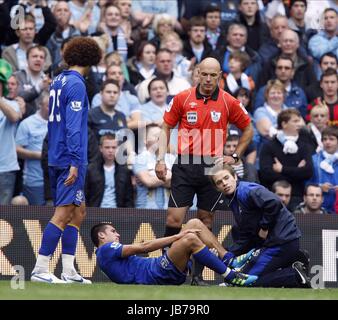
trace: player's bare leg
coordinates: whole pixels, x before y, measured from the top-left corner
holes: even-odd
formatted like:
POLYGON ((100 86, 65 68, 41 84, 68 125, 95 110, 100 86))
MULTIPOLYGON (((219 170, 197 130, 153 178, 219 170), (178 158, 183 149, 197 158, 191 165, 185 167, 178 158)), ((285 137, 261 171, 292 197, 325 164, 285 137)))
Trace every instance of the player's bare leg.
MULTIPOLYGON (((256 281, 257 277, 241 274, 230 269, 220 259, 214 255, 202 241, 199 234, 192 233, 188 233, 180 239, 172 244, 171 248, 167 252, 168 257, 172 262, 180 271, 185 272, 189 260, 191 255, 197 261, 201 264, 208 266, 208 267, 224 277, 225 281, 231 283, 242 286, 247 286, 256 281)), ((207 241, 214 244, 213 236, 207 228, 206 228, 200 232, 207 241)), ((201 226, 197 219, 194 219, 197 221, 188 222, 188 227, 195 226, 201 226)))
MULTIPOLYGON (((182 225, 187 211, 189 207, 181 207, 179 208, 169 207, 167 211, 166 222, 166 227, 164 237, 171 236, 179 233, 181 230, 182 225)), ((168 249, 169 248, 164 248, 164 251, 168 249)))

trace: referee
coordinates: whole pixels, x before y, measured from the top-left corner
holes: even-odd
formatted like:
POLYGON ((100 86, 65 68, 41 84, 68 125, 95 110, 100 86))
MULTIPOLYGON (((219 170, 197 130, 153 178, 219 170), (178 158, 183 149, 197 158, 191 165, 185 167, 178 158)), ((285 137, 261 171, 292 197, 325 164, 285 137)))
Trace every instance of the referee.
MULTIPOLYGON (((159 144, 159 152, 155 169, 157 177, 164 181, 168 170, 163 159, 169 144, 170 131, 178 124, 178 155, 176 163, 172 166, 171 194, 169 200, 166 223, 165 237, 179 233, 187 211, 192 204, 195 195, 197 195, 198 218, 211 230, 214 212, 222 194, 214 189, 208 177, 208 168, 213 166, 216 160, 231 165, 238 161, 251 141, 253 134, 253 130, 250 117, 239 101, 218 87, 218 83, 221 76, 221 66, 216 59, 208 57, 201 61, 199 65, 199 84, 176 95, 170 103, 165 112, 159 144), (223 156, 223 147, 226 141, 228 123, 234 124, 243 132, 238 145, 232 156, 223 156)), ((202 269, 197 266, 193 272, 192 285, 205 285, 202 276, 202 269)))

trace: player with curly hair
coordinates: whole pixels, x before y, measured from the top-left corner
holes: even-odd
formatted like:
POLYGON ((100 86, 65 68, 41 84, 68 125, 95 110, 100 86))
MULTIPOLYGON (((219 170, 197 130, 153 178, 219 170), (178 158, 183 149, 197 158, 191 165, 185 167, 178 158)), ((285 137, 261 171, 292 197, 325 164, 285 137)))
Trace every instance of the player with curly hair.
POLYGON ((48 162, 51 187, 55 208, 55 212, 44 231, 37 261, 31 276, 31 281, 50 283, 85 283, 92 283, 78 274, 74 266, 75 254, 79 228, 86 214, 84 190, 84 185, 86 173, 88 136, 87 122, 89 103, 86 91, 84 76, 89 73, 90 67, 99 63, 102 53, 96 42, 88 37, 76 37, 67 43, 64 54, 64 59, 69 69, 64 71, 53 79, 50 88, 48 129, 48 162), (61 237, 62 245, 62 269, 61 280, 48 271, 48 263, 58 244, 61 237))

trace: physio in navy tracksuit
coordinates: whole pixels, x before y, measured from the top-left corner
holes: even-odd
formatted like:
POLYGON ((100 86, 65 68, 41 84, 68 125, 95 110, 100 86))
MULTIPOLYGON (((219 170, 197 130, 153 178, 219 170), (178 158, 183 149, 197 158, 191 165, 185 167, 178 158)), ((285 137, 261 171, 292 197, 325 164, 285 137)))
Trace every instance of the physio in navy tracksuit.
POLYGON ((309 280, 306 275, 306 270, 303 262, 296 262, 299 258, 299 240, 302 234, 296 224, 294 216, 288 210, 277 196, 261 185, 254 183, 238 181, 236 174, 232 167, 224 164, 221 168, 215 168, 212 174, 212 180, 216 188, 225 195, 226 201, 234 215, 235 223, 232 229, 233 245, 228 248, 229 254, 229 259, 247 252, 254 248, 256 249, 251 259, 244 267, 241 271, 248 274, 260 276, 253 286, 274 287, 309 287, 309 280))

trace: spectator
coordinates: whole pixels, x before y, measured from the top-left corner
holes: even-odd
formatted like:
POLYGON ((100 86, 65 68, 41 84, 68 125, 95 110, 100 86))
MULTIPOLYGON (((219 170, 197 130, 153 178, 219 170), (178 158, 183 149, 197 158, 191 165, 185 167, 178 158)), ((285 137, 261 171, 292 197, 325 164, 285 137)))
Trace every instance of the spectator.
POLYGON ((6 97, 7 99, 11 100, 15 100, 19 105, 21 113, 24 114, 26 110, 26 104, 23 98, 18 95, 19 93, 19 84, 17 79, 15 75, 13 73, 8 80, 7 85, 8 93, 6 97))
POLYGON ((245 26, 237 23, 234 23, 229 26, 227 33, 227 46, 225 46, 221 49, 216 51, 214 55, 216 59, 220 62, 223 72, 229 73, 229 57, 231 52, 238 51, 245 51, 249 56, 251 60, 251 63, 245 72, 249 77, 250 75, 256 84, 260 76, 261 70, 261 59, 257 52, 250 48, 247 44, 247 30, 245 26))
POLYGON ((298 214, 326 214, 331 213, 326 210, 326 209, 322 207, 323 201, 323 192, 321 188, 318 184, 309 184, 305 187, 303 201, 297 206, 293 212, 295 215, 298 214))
POLYGON ((95 1, 77 0, 69 0, 69 8, 72 15, 70 23, 75 26, 75 28, 81 32, 81 35, 87 35, 96 32, 100 19, 100 13, 101 15, 100 9, 96 4, 95 6, 95 1))
POLYGON ((263 145, 260 154, 260 179, 263 185, 270 189, 273 183, 278 180, 286 180, 292 185, 292 194, 289 206, 292 211, 302 200, 305 180, 310 179, 313 173, 313 167, 311 159, 311 154, 303 140, 301 135, 299 135, 299 131, 302 125, 301 116, 297 109, 291 108, 282 111, 278 116, 277 122, 278 124, 278 131, 276 136, 273 140, 268 142, 263 145))
POLYGON ((210 4, 216 6, 220 7, 221 17, 221 29, 226 28, 229 24, 234 22, 236 20, 237 16, 238 0, 226 0, 228 1, 221 0, 205 1, 187 0, 183 0, 184 6, 184 11, 182 16, 180 20, 182 24, 184 30, 188 29, 187 25, 189 24, 190 19, 194 16, 202 16, 207 8, 210 4))
POLYGON ((265 66, 272 58, 280 54, 279 42, 283 31, 289 29, 288 24, 288 20, 286 16, 278 14, 272 18, 270 26, 270 36, 265 43, 261 44, 261 45, 258 51, 259 54, 262 58, 262 62, 265 66))
POLYGON ((120 66, 122 70, 124 78, 127 81, 124 81, 122 90, 129 90, 132 94, 136 96, 137 95, 135 89, 133 85, 129 83, 130 79, 129 78, 129 71, 126 65, 117 51, 113 51, 105 55, 105 62, 107 66, 116 65, 120 66))
POLYGON ((15 101, 4 98, 8 93, 7 82, 12 72, 11 66, 5 59, 0 59, 0 136, 2 141, 2 145, 0 149, 0 204, 10 204, 13 195, 15 184, 16 172, 19 168, 15 146, 15 134, 17 125, 16 124, 22 117, 22 113, 20 110, 19 104, 15 101))
POLYGON ((312 151, 312 155, 322 150, 323 149, 322 138, 322 131, 328 126, 329 116, 329 112, 328 108, 324 105, 322 104, 318 104, 313 107, 310 112, 310 121, 307 125, 307 129, 310 135, 311 141, 310 147, 312 151))
POLYGON ((30 205, 45 205, 43 172, 41 165, 42 147, 43 141, 47 133, 48 113, 49 95, 49 91, 43 91, 39 98, 38 105, 39 107, 37 112, 24 120, 19 124, 16 136, 16 150, 19 158, 24 159, 23 180, 23 195, 27 198, 30 205))
POLYGON ((154 31, 155 35, 150 40, 150 42, 154 45, 155 45, 156 49, 159 49, 163 36, 170 32, 174 32, 175 20, 173 17, 166 13, 156 14, 153 20, 153 25, 152 30, 154 31))
POLYGON ((235 91, 233 96, 239 100, 245 108, 246 110, 249 114, 251 118, 253 118, 253 114, 252 113, 253 109, 252 104, 253 96, 251 91, 245 88, 241 87, 235 91))
POLYGON ((100 90, 101 85, 106 75, 106 71, 108 66, 106 62, 105 53, 109 45, 109 37, 107 34, 103 34, 100 36, 96 36, 90 37, 98 44, 100 48, 102 53, 102 57, 98 65, 92 66, 86 79, 86 85, 88 98, 90 102, 96 93, 97 94, 100 90))
MULTIPOLYGON (((107 80, 113 80, 118 82, 120 89, 118 100, 116 106, 116 110, 122 112, 126 118, 128 128, 133 129, 137 128, 141 118, 141 114, 139 110, 140 105, 138 100, 128 89, 133 87, 125 81, 121 67, 117 65, 110 65, 107 70, 107 80), (125 90, 122 89, 125 87, 125 90)), ((97 107, 101 101, 101 92, 93 97, 92 104, 93 108, 97 107)))
POLYGON ((64 40, 68 38, 72 37, 76 35, 80 35, 80 31, 76 29, 73 25, 70 24, 71 14, 69 7, 68 1, 58 1, 53 8, 53 11, 52 11, 57 23, 55 32, 52 33, 46 45, 51 55, 52 64, 57 65, 61 62, 62 58, 61 53, 61 45, 64 40))
POLYGON ((190 88, 190 83, 186 79, 176 76, 173 71, 174 65, 172 53, 169 49, 164 48, 158 50, 155 61, 156 69, 152 77, 148 79, 143 81, 136 87, 138 95, 139 101, 144 104, 149 97, 148 88, 149 83, 153 78, 158 77, 163 78, 167 83, 169 90, 169 94, 171 97, 186 89, 190 88))
POLYGON ((306 89, 306 95, 308 99, 308 101, 312 101, 316 98, 321 97, 323 94, 322 90, 320 86, 320 78, 324 71, 325 72, 328 68, 332 68, 336 70, 337 70, 338 64, 338 60, 336 56, 332 53, 328 53, 324 54, 321 58, 319 63, 319 67, 315 65, 313 65, 317 68, 316 73, 318 80, 309 85, 306 89))
POLYGON ((204 17, 206 25, 206 39, 214 52, 216 49, 220 49, 224 45, 226 41, 225 34, 223 33, 223 29, 221 29, 221 10, 219 5, 209 4, 205 9, 204 13, 204 17))
POLYGON ((269 30, 266 24, 262 20, 259 11, 258 0, 240 0, 238 10, 239 11, 238 16, 238 21, 246 27, 248 32, 248 40, 247 44, 252 50, 258 51, 261 46, 270 38, 269 30))
POLYGON ((107 33, 110 37, 109 46, 106 53, 113 51, 118 51, 122 58, 123 62, 127 63, 128 49, 127 44, 126 37, 123 30, 120 26, 121 20, 121 16, 120 9, 111 3, 107 3, 102 10, 102 19, 99 30, 103 33, 107 33))
POLYGON ((25 118, 35 113, 38 108, 36 100, 39 96, 43 90, 48 88, 51 81, 49 77, 43 72, 43 67, 45 62, 46 56, 46 52, 44 47, 37 45, 38 46, 33 46, 28 49, 27 54, 28 68, 24 70, 17 71, 15 74, 19 84, 19 95, 25 100, 26 104, 26 111, 24 115, 25 118))
MULTIPOLYGON (((276 79, 280 80, 284 85, 286 93, 284 103, 288 107, 292 107, 298 109, 301 113, 305 119, 306 114, 307 104, 308 104, 306 96, 303 90, 293 79, 295 72, 294 61, 288 56, 282 55, 276 58, 275 75, 276 79)), ((255 110, 264 104, 264 92, 267 86, 262 86, 258 91, 255 97, 255 110)))
POLYGON ((148 34, 148 30, 146 25, 142 25, 144 21, 138 21, 133 17, 131 9, 132 7, 132 0, 117 0, 115 3, 120 10, 121 16, 121 21, 120 26, 124 32, 128 47, 128 57, 131 57, 135 55, 135 49, 139 47, 140 43, 147 40, 148 34))
POLYGON ((168 49, 172 52, 173 56, 174 67, 173 70, 174 74, 180 77, 184 78, 188 80, 191 75, 191 70, 195 62, 194 57, 189 60, 184 56, 182 54, 183 47, 183 43, 179 36, 176 32, 170 32, 163 36, 161 43, 160 48, 164 48, 168 49))
POLYGON ((269 80, 267 84, 265 89, 264 96, 266 101, 263 106, 259 107, 254 113, 254 120, 258 135, 260 136, 257 139, 258 145, 260 144, 260 140, 264 141, 264 140, 272 138, 276 132, 277 122, 277 118, 281 111, 287 108, 284 103, 285 97, 285 88, 283 83, 279 80, 269 80))
POLYGON ((288 181, 284 180, 276 180, 272 185, 271 189, 280 199, 285 206, 286 207, 289 209, 289 206, 288 208, 291 199, 292 187, 290 183, 288 181))
MULTIPOLYGON (((291 58, 294 62, 295 70, 293 80, 304 90, 311 84, 316 81, 316 78, 312 64, 309 63, 306 54, 304 55, 299 48, 299 38, 296 32, 291 30, 284 30, 281 35, 280 42, 279 42, 281 53, 282 54, 291 58)), ((261 79, 262 83, 272 78, 275 69, 276 57, 264 65, 264 73, 261 79)))
POLYGON ((255 84, 251 76, 246 75, 244 72, 250 64, 250 58, 246 52, 238 51, 234 51, 229 56, 229 73, 223 73, 223 78, 220 82, 220 87, 232 95, 241 87, 245 88, 250 91, 253 91, 255 87, 255 84))
POLYGON ((109 208, 130 207, 134 207, 133 190, 131 179, 131 173, 125 164, 120 164, 116 158, 116 154, 118 147, 118 141, 115 135, 110 133, 107 133, 100 137, 100 155, 99 159, 88 166, 86 181, 86 197, 87 205, 93 207, 109 208))
POLYGON ((144 80, 150 78, 153 74, 155 70, 156 49, 155 45, 149 42, 142 42, 138 48, 137 47, 137 52, 135 56, 128 60, 128 69, 131 83, 135 86, 144 80))
POLYGON ((313 106, 319 104, 323 104, 327 106, 329 110, 329 125, 333 125, 333 126, 338 124, 338 76, 336 70, 329 68, 322 74, 320 82, 321 89, 324 91, 322 97, 317 98, 308 105, 307 110, 307 115, 306 120, 309 121, 309 114, 313 106))
POLYGON ((108 79, 102 83, 101 92, 102 101, 101 106, 93 109, 89 111, 88 118, 88 127, 92 129, 99 142, 100 136, 101 136, 107 133, 111 133, 118 134, 119 130, 127 128, 127 124, 125 115, 121 112, 115 109, 120 93, 120 87, 118 83, 114 80, 108 79))
MULTIPOLYGON (((245 164, 247 172, 247 179, 250 181, 254 181, 258 182, 257 169, 256 170, 257 151, 256 144, 254 140, 250 142, 250 143, 244 153, 243 157, 245 161, 245 164)), ((233 96, 239 100, 248 113, 251 118, 253 118, 252 113, 252 109, 251 105, 252 99, 252 93, 247 89, 243 88, 239 88, 234 94, 233 96)), ((234 125, 230 123, 228 133, 230 135, 236 135, 241 136, 241 131, 234 125)), ((257 135, 255 126, 254 131, 256 135, 257 135)))
POLYGON ((305 13, 307 9, 307 0, 289 0, 289 16, 288 22, 289 28, 297 33, 299 37, 300 41, 300 46, 304 48, 308 48, 308 42, 311 36, 313 36, 316 32, 316 30, 309 28, 305 21, 305 13))
POLYGON ((334 206, 336 198, 336 191, 338 188, 338 129, 335 125, 335 127, 328 127, 323 130, 322 135, 323 150, 318 153, 313 155, 312 158, 314 169, 314 173, 312 177, 308 182, 318 183, 321 187, 324 197, 323 207, 330 212, 335 212, 335 208, 334 206))
POLYGON ((312 56, 319 61, 319 60, 323 54, 330 52, 336 55, 338 59, 338 38, 337 33, 338 21, 337 12, 333 8, 328 8, 324 10, 324 29, 320 31, 309 40, 309 50, 312 56))
POLYGON ((141 105, 142 121, 145 121, 144 125, 147 126, 154 124, 161 126, 163 122, 163 118, 167 105, 166 101, 168 93, 168 89, 167 84, 163 79, 157 78, 153 78, 150 82, 148 86, 150 101, 145 104, 141 105))
MULTIPOLYGON (((45 46, 51 34, 55 31, 56 26, 56 22, 55 18, 48 5, 47 0, 41 0, 39 5, 36 5, 36 1, 32 0, 27 1, 19 1, 19 4, 16 6, 12 6, 10 13, 10 17, 11 21, 15 21, 15 17, 22 14, 22 7, 24 12, 25 17, 29 16, 34 19, 34 22, 36 26, 36 33, 34 41, 36 43, 45 46)), ((8 31, 6 45, 10 45, 18 41, 18 34, 16 29, 10 28, 8 31)), ((18 2, 16 1, 6 1, 7 3, 14 2, 18 2)), ((11 4, 8 5, 11 6, 11 4)), ((21 21, 18 22, 21 23, 21 21)))
MULTIPOLYGON (((236 173, 239 180, 241 180, 253 182, 258 182, 258 175, 256 170, 254 166, 248 168, 249 163, 247 163, 245 158, 240 158, 235 164, 231 165, 234 170, 236 173)), ((226 142, 224 146, 224 155, 229 156, 230 156, 235 153, 235 151, 238 145, 240 137, 238 133, 236 131, 232 133, 232 130, 228 130, 230 131, 228 136, 227 137, 226 142)))
MULTIPOLYGON (((39 43, 37 35, 35 30, 36 26, 34 16, 27 14, 24 19, 24 28, 22 25, 16 32, 19 39, 17 43, 11 45, 5 48, 2 53, 2 58, 8 61, 11 65, 14 72, 20 70, 27 70, 28 65, 27 56, 28 49, 32 46, 39 43)), ((52 63, 51 57, 49 52, 47 48, 44 48, 45 52, 45 58, 43 68, 46 71, 52 63)))
POLYGON ((212 48, 206 38, 206 23, 204 18, 200 16, 195 17, 191 17, 190 21, 188 33, 189 38, 184 42, 182 55, 188 59, 192 61, 192 63, 200 63, 202 60, 210 55, 212 51, 212 48))
POLYGON ((38 32, 43 26, 44 22, 43 8, 47 9, 49 11, 49 15, 52 15, 49 9, 47 1, 45 0, 38 1, 30 0, 23 1, 21 0, 17 6, 14 5, 11 9, 11 15, 12 19, 13 17, 17 12, 18 14, 18 10, 23 9, 26 14, 29 13, 33 15, 36 21, 36 28, 38 32))
POLYGON ((137 179, 136 190, 136 208, 153 209, 167 209, 169 197, 171 180, 171 168, 175 160, 175 156, 171 154, 166 154, 164 160, 168 169, 165 181, 158 179, 155 173, 156 158, 158 154, 158 142, 161 130, 160 126, 153 124, 146 127, 145 148, 135 157, 135 163, 133 166, 133 171, 137 179))

